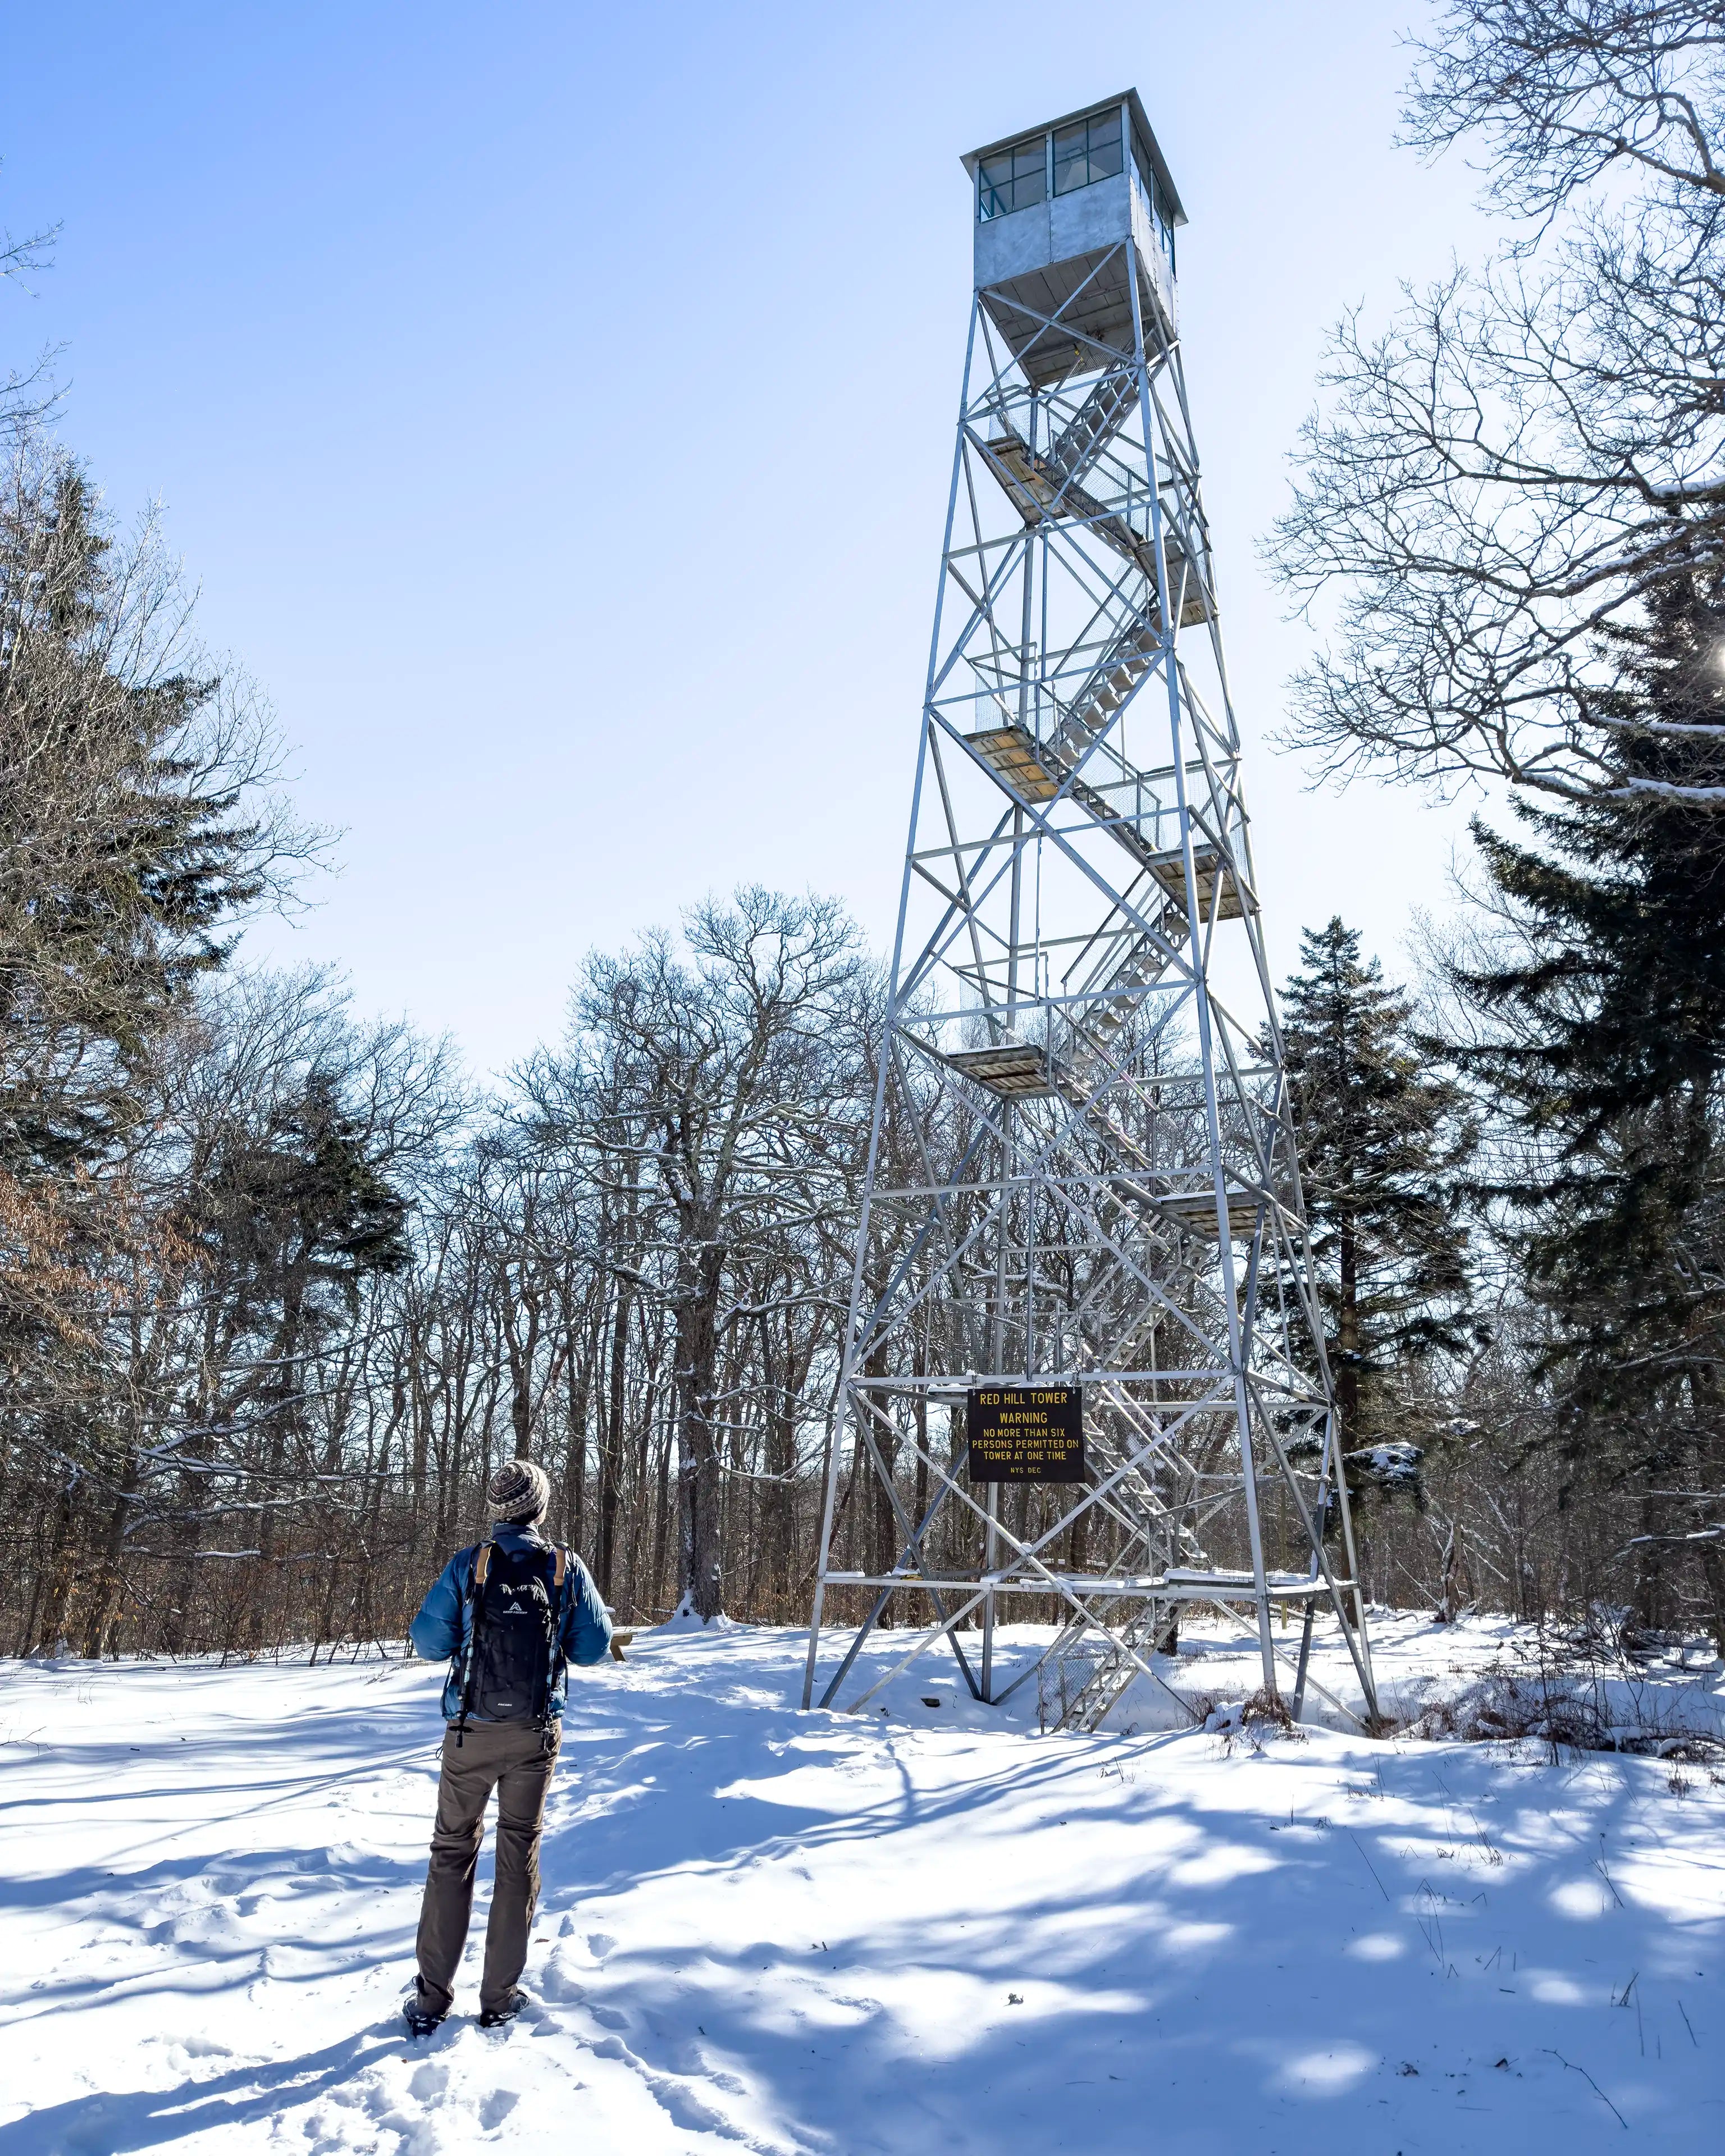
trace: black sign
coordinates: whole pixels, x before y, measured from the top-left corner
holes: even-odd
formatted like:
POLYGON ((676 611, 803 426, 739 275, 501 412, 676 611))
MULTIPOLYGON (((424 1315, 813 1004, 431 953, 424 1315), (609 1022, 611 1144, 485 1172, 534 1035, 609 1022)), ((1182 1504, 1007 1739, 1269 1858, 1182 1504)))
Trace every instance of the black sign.
POLYGON ((968 1473, 973 1482, 1078 1482, 1084 1479, 1082 1394, 1076 1385, 1028 1385, 971 1389, 967 1399, 968 1473))

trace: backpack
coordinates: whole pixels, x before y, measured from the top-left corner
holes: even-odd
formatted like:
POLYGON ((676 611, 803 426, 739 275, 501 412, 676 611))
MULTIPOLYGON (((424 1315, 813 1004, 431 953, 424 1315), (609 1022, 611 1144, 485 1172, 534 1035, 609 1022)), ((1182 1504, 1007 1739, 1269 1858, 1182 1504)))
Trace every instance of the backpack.
POLYGON ((562 1548, 507 1551, 489 1541, 477 1549, 469 1593, 470 1620, 457 1729, 458 1743, 471 1715, 494 1721, 547 1723, 552 1696, 562 1671, 562 1592, 568 1553, 562 1548))

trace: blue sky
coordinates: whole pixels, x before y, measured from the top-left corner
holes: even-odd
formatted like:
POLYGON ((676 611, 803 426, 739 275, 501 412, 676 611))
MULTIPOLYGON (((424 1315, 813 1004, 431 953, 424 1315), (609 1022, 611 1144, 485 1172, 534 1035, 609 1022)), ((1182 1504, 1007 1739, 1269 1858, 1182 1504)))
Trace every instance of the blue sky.
MULTIPOLYGON (((1190 215, 1180 254, 1183 326, 1232 669, 1248 739, 1262 742, 1308 633, 1284 621, 1253 550, 1278 508, 1327 323, 1481 246, 1469 172, 1392 146, 1411 1, 1224 5, 661 6, 101 6, 8 11, 0 218, 15 232, 61 220, 56 264, 28 298, 0 291, 0 362, 63 343, 64 430, 123 515, 159 496, 172 542, 203 586, 203 634, 259 680, 294 744, 302 806, 345 834, 309 915, 253 932, 253 955, 345 966, 359 1004, 452 1033, 482 1074, 557 1032, 580 955, 743 879, 839 892, 884 944, 896 897, 969 296, 970 211, 960 151, 1132 83, 1141 90, 1190 215)), ((1298 929, 1340 911, 1394 968, 1412 906, 1440 906, 1463 814, 1373 786, 1313 795, 1296 759, 1264 745, 1250 767, 1258 859, 1278 970, 1294 963, 1298 929)))

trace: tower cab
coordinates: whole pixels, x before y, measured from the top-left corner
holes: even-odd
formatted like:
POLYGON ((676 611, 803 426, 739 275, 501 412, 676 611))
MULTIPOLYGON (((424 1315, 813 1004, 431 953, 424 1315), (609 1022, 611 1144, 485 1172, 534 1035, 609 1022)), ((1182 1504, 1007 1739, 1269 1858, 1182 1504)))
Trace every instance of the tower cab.
POLYGON ((975 202, 975 284, 988 314, 1031 382, 1039 388, 1109 363, 1087 339, 1122 353, 1135 346, 1126 241, 1137 254, 1146 346, 1173 337, 1176 316, 1175 231, 1187 218, 1137 92, 1130 90, 1030 131, 969 152, 962 160, 973 182, 975 202), (1043 326, 1060 313, 1058 328, 1043 326))

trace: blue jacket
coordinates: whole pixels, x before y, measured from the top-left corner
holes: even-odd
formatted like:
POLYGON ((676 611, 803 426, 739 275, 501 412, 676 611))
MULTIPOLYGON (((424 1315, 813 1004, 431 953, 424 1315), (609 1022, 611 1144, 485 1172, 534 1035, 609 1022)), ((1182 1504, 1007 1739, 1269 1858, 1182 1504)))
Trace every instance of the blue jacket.
MULTIPOLYGON (((431 1589, 408 1630, 416 1655, 429 1661, 450 1660, 450 1669, 441 1702, 445 1720, 454 1722, 459 1716, 462 1666, 471 1624, 471 1589, 478 1548, 478 1543, 457 1552, 431 1589)), ((561 1592, 561 1645, 564 1661, 587 1667, 606 1658, 614 1629, 590 1574, 582 1560, 571 1551, 561 1592)), ((489 1537, 501 1552, 553 1548, 534 1529, 498 1522, 489 1537)), ((548 1705, 552 1717, 561 1717, 567 1695, 567 1670, 561 1667, 548 1705)))

